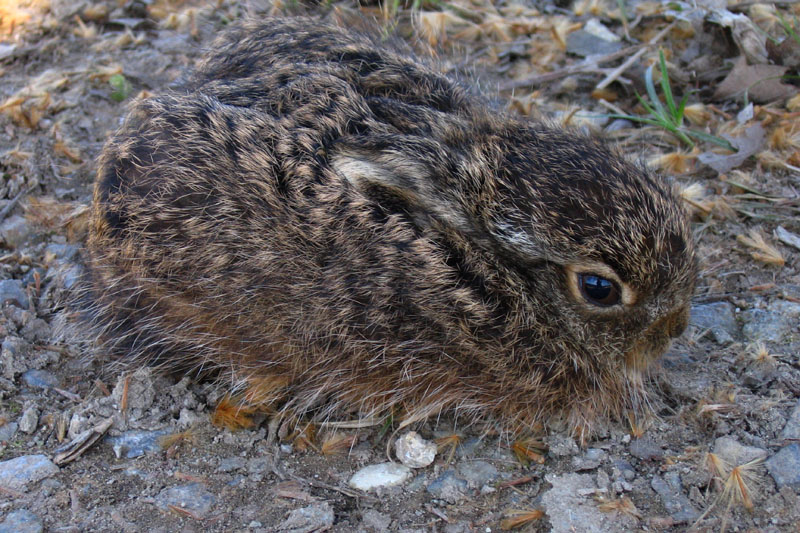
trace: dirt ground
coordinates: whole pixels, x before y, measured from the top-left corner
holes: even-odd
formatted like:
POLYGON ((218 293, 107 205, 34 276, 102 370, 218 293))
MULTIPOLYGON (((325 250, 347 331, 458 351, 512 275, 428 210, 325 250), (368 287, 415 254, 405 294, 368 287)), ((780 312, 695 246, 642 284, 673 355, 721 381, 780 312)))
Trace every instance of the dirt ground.
POLYGON ((0 0, 0 294, 3 306, 0 318, 0 531, 449 531, 705 531, 800 532, 800 159, 800 99, 791 78, 800 64, 796 6, 716 2, 683 3, 586 1, 459 2, 333 3, 143 0, 0 0), (652 377, 657 400, 652 421, 612 423, 585 443, 555 430, 541 434, 541 442, 504 440, 443 418, 414 427, 425 440, 438 440, 439 452, 433 465, 414 470, 407 482, 364 492, 348 486, 352 475, 363 467, 384 462, 392 428, 316 428, 316 434, 284 435, 272 443, 267 418, 256 418, 254 427, 234 432, 211 424, 210 416, 220 397, 213 384, 171 379, 142 371, 121 376, 86 358, 87 345, 58 338, 60 302, 78 278, 96 157, 133 100, 161 91, 184 74, 214 34, 243 17, 311 13, 341 21, 370 20, 382 31, 410 41, 420 54, 436 54, 443 67, 478 85, 512 111, 596 131, 634 157, 675 176, 693 218, 703 268, 693 307, 692 327, 673 346, 652 377), (661 49, 675 99, 691 94, 680 129, 701 132, 685 140, 659 127, 611 115, 647 116, 647 66, 658 74, 661 49), (724 138, 740 150, 735 155, 708 137, 724 138), (64 448, 77 438, 87 446, 64 448))

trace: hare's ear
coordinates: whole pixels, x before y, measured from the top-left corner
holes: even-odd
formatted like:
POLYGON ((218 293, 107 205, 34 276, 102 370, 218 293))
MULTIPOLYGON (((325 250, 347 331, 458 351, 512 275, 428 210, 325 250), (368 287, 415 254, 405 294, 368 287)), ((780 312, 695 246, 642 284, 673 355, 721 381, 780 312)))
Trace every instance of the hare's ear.
POLYGON ((457 180, 452 174, 459 164, 451 159, 443 147, 432 141, 409 136, 387 135, 363 140, 358 138, 339 143, 332 152, 330 162, 332 168, 354 187, 370 198, 389 197, 396 199, 415 218, 432 218, 466 233, 475 232, 474 222, 467 216, 463 207, 464 199, 457 180))

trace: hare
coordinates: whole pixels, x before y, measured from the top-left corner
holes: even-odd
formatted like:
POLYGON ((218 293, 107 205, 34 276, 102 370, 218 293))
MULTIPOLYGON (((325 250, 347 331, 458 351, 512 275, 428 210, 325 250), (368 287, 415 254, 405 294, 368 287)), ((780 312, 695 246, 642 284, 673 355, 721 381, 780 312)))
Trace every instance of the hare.
POLYGON ((99 158, 88 247, 88 308, 84 317, 105 352, 122 361, 185 374, 215 376, 242 402, 299 417, 376 417, 391 412, 406 425, 446 410, 520 431, 560 420, 578 428, 647 408, 646 370, 685 329, 697 271, 694 244, 686 216, 670 185, 590 137, 504 114, 430 66, 371 37, 309 19, 270 19, 243 23, 219 36, 189 79, 171 91, 136 103, 99 158))

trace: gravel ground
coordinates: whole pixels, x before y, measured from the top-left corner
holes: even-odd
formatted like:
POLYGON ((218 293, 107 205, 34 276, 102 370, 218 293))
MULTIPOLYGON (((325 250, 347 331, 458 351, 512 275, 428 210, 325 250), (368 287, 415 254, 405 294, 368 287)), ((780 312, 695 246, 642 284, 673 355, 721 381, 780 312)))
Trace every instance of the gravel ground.
MULTIPOLYGON (((0 188, 0 337, 2 341, 0 388, 0 532, 71 531, 401 531, 486 532, 515 527, 528 531, 718 531, 800 532, 800 285, 797 206, 798 175, 749 162, 747 193, 775 207, 747 206, 753 216, 698 217, 697 230, 704 269, 692 313, 692 326, 667 354, 653 377, 658 399, 655 417, 645 425, 613 423, 585 443, 556 431, 542 435, 542 443, 510 442, 444 418, 415 426, 416 435, 394 434, 384 428, 316 428, 319 433, 270 439, 270 421, 258 418, 255 428, 233 431, 212 426, 209 415, 221 395, 213 384, 171 379, 142 370, 124 377, 86 357, 86 343, 58 340, 60 302, 79 276, 94 162, 105 140, 125 115, 127 100, 161 90, 182 75, 215 32, 245 12, 298 11, 297 5, 253 8, 236 2, 34 1, 0 4, 0 100, 0 168, 4 174, 0 188), (431 456, 438 438, 439 451, 432 464, 416 468, 386 464, 388 439, 414 440, 409 455, 431 456), (743 241, 733 239, 756 227, 775 235, 767 238, 785 263, 780 267, 753 257, 743 241)), ((497 55, 478 42, 450 48, 446 65, 475 67, 487 86, 527 74, 510 52, 497 55)), ((511 108, 526 112, 535 100, 542 114, 558 117, 567 102, 596 111, 581 79, 565 78, 547 96, 515 94, 511 108), (563 87, 575 87, 564 100, 563 87)), ((685 187, 699 180, 711 190, 729 186, 706 166, 677 178, 685 187)), ((632 153, 642 155, 641 140, 628 146, 632 153)), ((340 15, 356 9, 342 3, 340 15)))

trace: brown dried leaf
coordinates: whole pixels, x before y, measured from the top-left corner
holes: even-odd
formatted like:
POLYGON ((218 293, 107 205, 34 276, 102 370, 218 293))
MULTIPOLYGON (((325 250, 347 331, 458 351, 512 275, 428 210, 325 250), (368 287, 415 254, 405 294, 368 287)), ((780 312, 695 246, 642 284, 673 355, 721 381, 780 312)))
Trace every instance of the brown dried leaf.
POLYGON ((740 56, 731 71, 722 82, 718 85, 714 95, 715 99, 725 99, 740 96, 746 91, 750 99, 759 104, 791 97, 796 95, 797 87, 785 84, 780 80, 787 70, 785 66, 762 64, 748 65, 744 56, 740 56))

